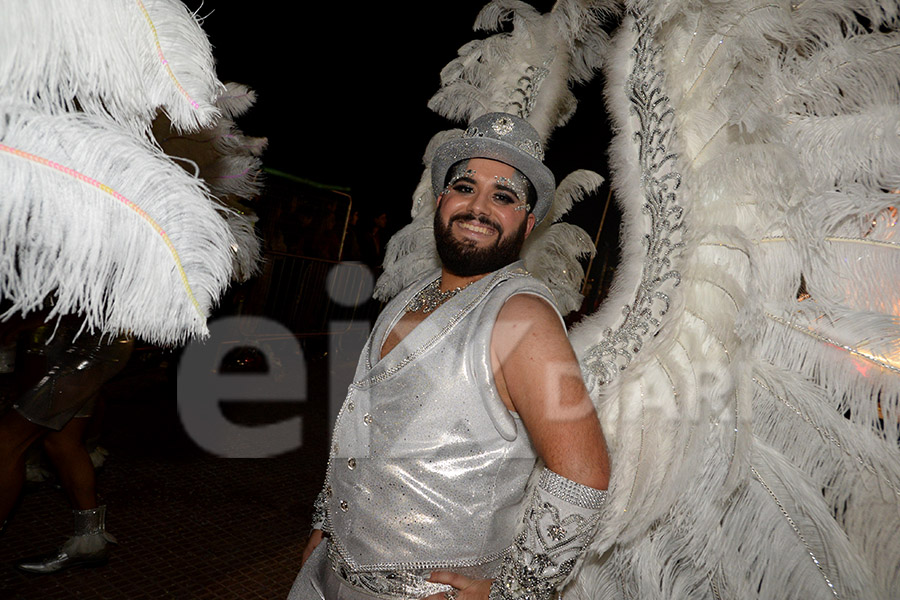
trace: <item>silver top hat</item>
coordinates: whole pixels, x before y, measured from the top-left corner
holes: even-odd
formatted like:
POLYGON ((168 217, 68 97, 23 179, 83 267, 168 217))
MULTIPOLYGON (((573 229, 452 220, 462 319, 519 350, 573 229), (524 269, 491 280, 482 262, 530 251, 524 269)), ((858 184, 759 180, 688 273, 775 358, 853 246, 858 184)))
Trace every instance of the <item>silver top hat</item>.
POLYGON ((517 169, 529 179, 538 194, 533 212, 538 225, 548 213, 552 203, 556 188, 554 175, 543 163, 544 153, 539 134, 529 122, 512 114, 495 112, 485 114, 471 121, 463 136, 446 142, 436 150, 432 164, 432 185, 436 197, 442 193, 448 170, 458 161, 474 158, 485 158, 500 161, 517 169))

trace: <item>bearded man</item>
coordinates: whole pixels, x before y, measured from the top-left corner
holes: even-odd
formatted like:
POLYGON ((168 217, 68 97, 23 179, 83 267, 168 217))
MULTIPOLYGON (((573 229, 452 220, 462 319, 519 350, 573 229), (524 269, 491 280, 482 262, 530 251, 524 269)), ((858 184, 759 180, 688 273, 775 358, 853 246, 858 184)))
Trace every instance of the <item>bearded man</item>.
POLYGON ((610 473, 604 437, 550 290, 529 275, 518 258, 524 240, 548 212, 556 189, 553 174, 544 164, 539 134, 523 119, 504 113, 490 113, 473 120, 463 137, 439 146, 432 165, 432 183, 438 200, 433 227, 442 267, 405 289, 384 308, 371 333, 335 425, 325 485, 317 501, 313 529, 289 600, 399 598, 510 600, 514 598, 550 599, 568 582, 597 525, 610 473))

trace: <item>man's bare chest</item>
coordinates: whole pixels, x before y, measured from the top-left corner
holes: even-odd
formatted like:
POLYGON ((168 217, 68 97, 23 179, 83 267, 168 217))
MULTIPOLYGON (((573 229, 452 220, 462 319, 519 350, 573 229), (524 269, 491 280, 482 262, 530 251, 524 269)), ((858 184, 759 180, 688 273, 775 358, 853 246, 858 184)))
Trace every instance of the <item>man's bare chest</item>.
POLYGON ((428 315, 420 311, 406 313, 398 320, 385 339, 381 349, 380 358, 383 358, 420 324, 428 315))

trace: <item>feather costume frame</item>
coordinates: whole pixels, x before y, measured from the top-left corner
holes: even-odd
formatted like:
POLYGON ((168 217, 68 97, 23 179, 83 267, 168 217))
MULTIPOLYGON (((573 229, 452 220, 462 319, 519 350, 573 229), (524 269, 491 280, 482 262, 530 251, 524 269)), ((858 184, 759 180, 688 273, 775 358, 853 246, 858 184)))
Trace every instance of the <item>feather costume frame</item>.
MULTIPOLYGON (((611 149, 612 186, 623 217, 622 260, 606 303, 570 333, 609 445, 613 468, 608 513, 581 571, 562 596, 581 599, 888 598, 900 587, 900 545, 893 539, 900 526, 900 366, 898 209, 900 2, 813 0, 797 3, 736 0, 559 2, 547 16, 517 2, 490 2, 479 17, 479 26, 513 25, 510 33, 468 43, 442 74, 443 86, 430 105, 441 114, 461 121, 490 110, 533 109, 543 134, 567 119, 574 102, 564 82, 587 78, 602 61, 615 134, 611 149), (611 41, 588 26, 598 14, 627 14, 611 41), (540 73, 547 87, 532 86, 540 73)), ((430 232, 429 188, 420 185, 415 197, 413 224, 398 237, 382 279, 387 293, 435 252, 418 238, 430 232)))

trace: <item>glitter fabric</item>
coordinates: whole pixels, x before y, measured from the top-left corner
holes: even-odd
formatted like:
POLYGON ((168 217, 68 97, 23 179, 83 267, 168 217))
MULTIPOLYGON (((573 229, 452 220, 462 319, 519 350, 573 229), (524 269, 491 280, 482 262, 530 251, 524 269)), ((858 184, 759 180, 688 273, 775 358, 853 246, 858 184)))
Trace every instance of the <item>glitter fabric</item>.
POLYGON ((568 479, 546 468, 541 474, 539 486, 555 497, 579 507, 590 509, 599 509, 605 504, 607 497, 607 491, 595 489, 578 483, 568 479))
POLYGON ((384 339, 403 314, 408 300, 438 275, 432 272, 391 301, 380 316, 361 357, 356 376, 337 419, 326 483, 334 492, 326 502, 326 526, 330 531, 331 563, 339 577, 352 586, 389 597, 422 597, 435 591, 433 584, 425 585, 428 571, 439 569, 463 570, 474 577, 491 577, 512 543, 515 526, 527 497, 525 491, 537 457, 522 423, 507 410, 494 387, 490 356, 491 325, 508 297, 526 292, 553 301, 549 291, 526 273, 519 261, 472 284, 434 311, 383 358, 379 357, 384 339), (346 409, 352 401, 355 411, 346 409))

